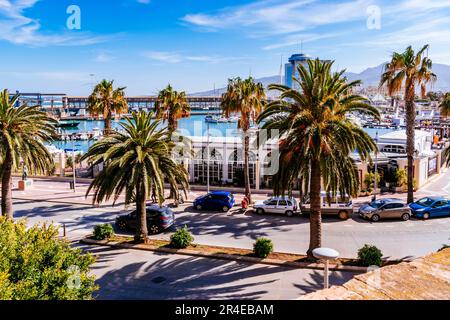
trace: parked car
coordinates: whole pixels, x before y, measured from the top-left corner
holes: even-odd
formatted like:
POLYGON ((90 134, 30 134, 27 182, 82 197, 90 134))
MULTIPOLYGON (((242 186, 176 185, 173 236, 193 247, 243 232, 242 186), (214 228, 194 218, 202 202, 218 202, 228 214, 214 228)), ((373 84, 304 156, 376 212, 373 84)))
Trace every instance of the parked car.
MULTIPOLYGON (((147 225, 149 234, 156 234, 161 232, 167 229, 173 225, 175 220, 174 214, 172 210, 166 206, 160 207, 156 205, 152 205, 146 207, 147 213, 147 225)), ((137 216, 137 210, 125 215, 119 215, 116 219, 115 223, 117 227, 121 230, 125 230, 129 229, 136 230, 138 221, 137 216)))
POLYGON ((410 204, 409 206, 411 209, 413 215, 420 218, 427 219, 435 217, 446 217, 450 216, 450 201, 444 198, 440 197, 426 197, 410 204))
MULTIPOLYGON (((341 196, 338 192, 335 197, 329 195, 325 192, 321 192, 321 215, 337 216, 342 220, 346 220, 350 218, 353 213, 353 205, 351 197, 347 195, 341 196)), ((302 213, 310 213, 310 198, 307 194, 303 199, 303 201, 300 208, 302 213)))
POLYGON ((411 209, 402 200, 393 198, 388 198, 386 199, 382 199, 376 200, 364 205, 359 209, 359 213, 360 217, 376 222, 382 219, 391 219, 400 218, 404 221, 410 220, 411 215, 411 209))
POLYGON ((227 212, 234 206, 235 202, 234 196, 231 192, 225 191, 213 191, 203 196, 199 197, 194 200, 193 205, 196 210, 210 210, 227 212))
POLYGON ((272 197, 268 199, 263 201, 258 201, 254 204, 253 208, 257 214, 271 213, 280 214, 284 214, 289 217, 293 216, 294 214, 298 213, 298 206, 297 202, 294 198, 284 197, 272 197))

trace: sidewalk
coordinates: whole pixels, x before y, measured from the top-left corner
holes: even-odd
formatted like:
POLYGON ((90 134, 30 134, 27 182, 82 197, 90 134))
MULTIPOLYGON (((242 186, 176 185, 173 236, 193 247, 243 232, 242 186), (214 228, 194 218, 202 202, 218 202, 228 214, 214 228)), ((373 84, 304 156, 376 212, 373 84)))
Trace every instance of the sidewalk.
MULTIPOLYGON (((77 179, 76 188, 76 192, 70 189, 71 178, 48 178, 44 177, 40 178, 31 178, 34 182, 33 187, 25 191, 18 190, 18 185, 19 177, 13 177, 13 198, 22 200, 41 201, 92 206, 93 195, 92 191, 86 198, 86 193, 90 183, 91 179, 77 179)), ((432 195, 450 196, 450 170, 444 169, 441 174, 432 177, 428 183, 415 193, 415 199, 425 196, 432 195)), ((196 185, 192 185, 186 202, 191 202, 197 197, 206 193, 206 186, 196 185)), ((228 190, 234 193, 238 206, 244 197, 243 190, 238 188, 211 187, 211 190, 228 190)), ((272 190, 265 189, 257 191, 252 190, 252 197, 254 201, 258 200, 262 200, 272 195, 272 190)), ((395 197, 406 201, 407 193, 386 193, 377 195, 378 199, 395 197)), ((370 202, 373 196, 371 195, 354 199, 354 205, 357 209, 361 203, 370 202)), ((117 200, 115 206, 119 206, 124 204, 124 197, 120 196, 117 200)), ((114 202, 111 200, 101 204, 101 206, 111 206, 114 202)), ((165 203, 172 203, 171 198, 165 203)), ((170 192, 166 190, 166 197, 170 192)))
MULTIPOLYGON (((58 178, 54 180, 43 178, 30 178, 33 182, 33 187, 25 191, 20 191, 18 188, 18 182, 21 178, 15 177, 13 180, 13 199, 35 201, 50 202, 92 206, 93 196, 92 190, 86 198, 86 193, 89 186, 89 182, 76 182, 76 192, 70 188, 70 180, 63 180, 58 178)), ((186 202, 193 202, 193 200, 199 196, 203 195, 207 192, 199 189, 203 186, 194 186, 188 194, 188 198, 186 202)), ((267 194, 271 190, 266 190, 262 193, 253 195, 253 200, 262 200, 267 198, 267 194)), ((244 196, 243 193, 235 193, 236 204, 239 204, 242 200, 244 196)), ((117 200, 115 206, 119 206, 124 205, 124 196, 120 196, 117 200)), ((113 206, 113 201, 111 200, 101 204, 104 206, 113 206)), ((169 199, 165 202, 168 204, 173 202, 173 200, 169 199)), ((169 190, 166 190, 166 196, 169 196, 169 190)), ((213 191, 215 188, 211 188, 213 191)))

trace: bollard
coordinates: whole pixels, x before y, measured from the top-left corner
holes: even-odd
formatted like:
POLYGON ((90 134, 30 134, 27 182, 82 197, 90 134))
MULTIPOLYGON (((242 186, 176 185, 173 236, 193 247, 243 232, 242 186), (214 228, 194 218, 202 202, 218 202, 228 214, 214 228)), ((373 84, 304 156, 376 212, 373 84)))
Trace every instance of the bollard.
POLYGON ((66 225, 67 224, 63 223, 63 237, 66 238, 66 225))

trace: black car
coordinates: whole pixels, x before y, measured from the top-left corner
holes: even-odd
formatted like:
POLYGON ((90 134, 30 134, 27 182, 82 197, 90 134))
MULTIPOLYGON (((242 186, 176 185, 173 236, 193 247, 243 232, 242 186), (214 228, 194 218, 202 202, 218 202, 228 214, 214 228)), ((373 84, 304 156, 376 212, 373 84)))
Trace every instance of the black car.
MULTIPOLYGON (((167 229, 173 225, 175 220, 173 211, 167 207, 161 207, 153 205, 151 206, 147 206, 147 225, 149 234, 154 234, 159 233, 167 229)), ((117 217, 115 223, 117 227, 121 230, 133 229, 135 230, 137 226, 137 221, 136 210, 126 215, 121 215, 117 217)))

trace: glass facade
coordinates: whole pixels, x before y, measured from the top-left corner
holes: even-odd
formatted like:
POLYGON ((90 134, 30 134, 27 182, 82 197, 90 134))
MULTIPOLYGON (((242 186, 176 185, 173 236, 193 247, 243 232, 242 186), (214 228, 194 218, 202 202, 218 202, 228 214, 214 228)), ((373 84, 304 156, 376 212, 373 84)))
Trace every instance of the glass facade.
MULTIPOLYGON (((219 151, 213 148, 210 149, 209 166, 209 175, 210 183, 215 183, 219 184, 223 182, 222 180, 223 172, 223 160, 222 156, 219 151)), ((207 148, 203 148, 203 150, 197 153, 193 162, 194 166, 194 181, 198 183, 206 184, 208 175, 208 159, 207 148)))
MULTIPOLYGON (((242 171, 244 168, 243 149, 236 149, 230 156, 228 160, 228 181, 234 181, 236 177, 236 171, 242 171)), ((256 169, 256 157, 254 153, 250 152, 249 155, 249 171, 250 183, 254 186, 256 179, 255 175, 256 169)))

